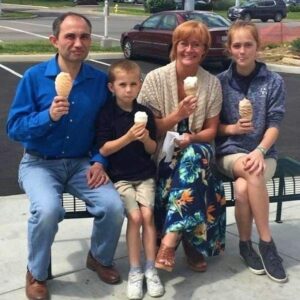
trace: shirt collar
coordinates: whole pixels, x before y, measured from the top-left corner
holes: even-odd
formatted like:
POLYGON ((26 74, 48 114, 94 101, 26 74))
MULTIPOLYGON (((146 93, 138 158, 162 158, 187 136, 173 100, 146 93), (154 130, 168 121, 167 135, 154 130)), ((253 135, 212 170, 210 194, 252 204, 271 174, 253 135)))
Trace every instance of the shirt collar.
MULTIPOLYGON (((57 53, 55 56, 48 61, 47 66, 45 72, 45 76, 48 77, 56 77, 61 71, 57 61, 58 55, 57 53)), ((93 69, 89 67, 84 63, 82 63, 81 66, 80 70, 75 80, 75 83, 80 82, 86 79, 95 77, 95 73, 92 71, 93 69)))
POLYGON ((124 114, 133 114, 133 115, 139 110, 138 108, 139 106, 136 99, 134 99, 133 104, 133 108, 131 112, 126 111, 122 109, 118 106, 116 101, 116 97, 114 96, 113 98, 116 114, 120 116, 124 114))
MULTIPOLYGON (((267 75, 267 68, 265 64, 266 63, 258 62, 256 60, 256 64, 259 65, 259 70, 257 74, 256 73, 256 77, 266 77, 267 75)), ((233 79, 234 71, 233 71, 235 67, 235 62, 232 62, 230 66, 227 71, 227 75, 230 81, 231 80, 233 79)))

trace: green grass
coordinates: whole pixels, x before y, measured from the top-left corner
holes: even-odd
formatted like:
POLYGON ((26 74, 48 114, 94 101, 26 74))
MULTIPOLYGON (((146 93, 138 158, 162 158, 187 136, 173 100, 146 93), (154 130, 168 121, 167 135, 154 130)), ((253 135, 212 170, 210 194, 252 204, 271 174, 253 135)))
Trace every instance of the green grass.
POLYGON ((67 0, 60 1, 58 0, 54 1, 44 0, 2 0, 2 3, 12 4, 31 5, 43 6, 50 7, 55 7, 70 6, 74 6, 73 1, 71 0, 67 1, 67 0))
POLYGON ((288 14, 287 19, 292 20, 300 20, 300 12, 288 12, 288 14))
MULTIPOLYGON (((0 45, 0 54, 42 54, 55 53, 56 49, 52 46, 48 40, 41 40, 37 41, 20 41, 2 42, 0 45)), ((93 43, 91 47, 91 52, 120 52, 121 48, 118 46, 107 48, 100 47, 100 43, 93 43)))
POLYGON ((5 12, 4 10, 0 16, 0 20, 3 19, 18 19, 25 18, 23 19, 28 18, 34 18, 35 16, 34 14, 25 12, 5 12))

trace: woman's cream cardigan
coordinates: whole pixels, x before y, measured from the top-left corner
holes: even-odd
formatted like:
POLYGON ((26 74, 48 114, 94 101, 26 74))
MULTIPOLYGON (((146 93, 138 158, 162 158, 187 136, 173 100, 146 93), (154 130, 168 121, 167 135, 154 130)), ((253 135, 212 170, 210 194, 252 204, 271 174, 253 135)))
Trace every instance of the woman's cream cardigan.
MULTIPOLYGON (((167 65, 154 70, 147 74, 138 97, 138 101, 151 109, 156 117, 165 117, 176 109, 179 104, 176 69, 176 62, 174 61, 167 65)), ((197 97, 198 99, 196 111, 189 117, 189 129, 193 132, 199 131, 202 129, 204 122, 207 118, 212 118, 220 113, 222 102, 222 94, 220 81, 215 77, 200 66, 196 75, 198 78, 198 88, 197 97)), ((158 163, 162 157, 161 156, 161 148, 164 137, 161 137, 158 142, 158 163)), ((177 125, 170 130, 177 131, 177 125)))

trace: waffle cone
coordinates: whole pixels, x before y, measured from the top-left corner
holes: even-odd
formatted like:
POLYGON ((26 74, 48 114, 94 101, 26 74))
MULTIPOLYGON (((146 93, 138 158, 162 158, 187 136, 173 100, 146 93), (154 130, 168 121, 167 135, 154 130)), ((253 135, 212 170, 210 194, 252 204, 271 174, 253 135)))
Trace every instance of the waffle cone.
POLYGON ((190 96, 191 95, 195 96, 197 92, 197 88, 184 88, 184 89, 186 96, 190 96))
POLYGON ((55 87, 57 94, 57 95, 62 96, 68 98, 69 95, 72 88, 72 83, 73 85, 72 79, 69 73, 64 72, 60 72, 57 76, 55 80, 55 87))
POLYGON ((245 98, 239 102, 239 114, 241 118, 246 118, 244 119, 252 120, 253 115, 253 111, 251 102, 247 99, 245 98))

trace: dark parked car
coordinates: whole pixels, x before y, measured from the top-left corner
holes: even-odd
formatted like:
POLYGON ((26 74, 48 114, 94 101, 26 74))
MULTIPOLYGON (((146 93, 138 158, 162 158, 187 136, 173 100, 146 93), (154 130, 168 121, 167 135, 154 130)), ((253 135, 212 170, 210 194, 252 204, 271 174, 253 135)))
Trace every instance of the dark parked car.
POLYGON ((228 11, 228 18, 233 21, 237 19, 242 19, 248 21, 252 19, 259 19, 264 22, 269 21, 267 20, 272 19, 276 22, 279 22, 287 16, 287 10, 285 2, 282 0, 262 0, 260 1, 252 1, 246 2, 238 6, 230 7, 228 11))
POLYGON ((126 58, 132 58, 138 56, 153 57, 165 60, 169 60, 169 55, 172 45, 172 34, 174 29, 180 24, 189 20, 197 20, 206 24, 208 27, 212 37, 212 44, 206 59, 206 62, 217 61, 221 62, 225 65, 228 65, 229 59, 225 53, 224 49, 224 45, 227 39, 227 32, 231 22, 219 15, 212 12, 196 11, 165 11, 154 14, 147 18, 143 23, 135 25, 133 29, 127 32, 122 33, 120 43, 126 58))

